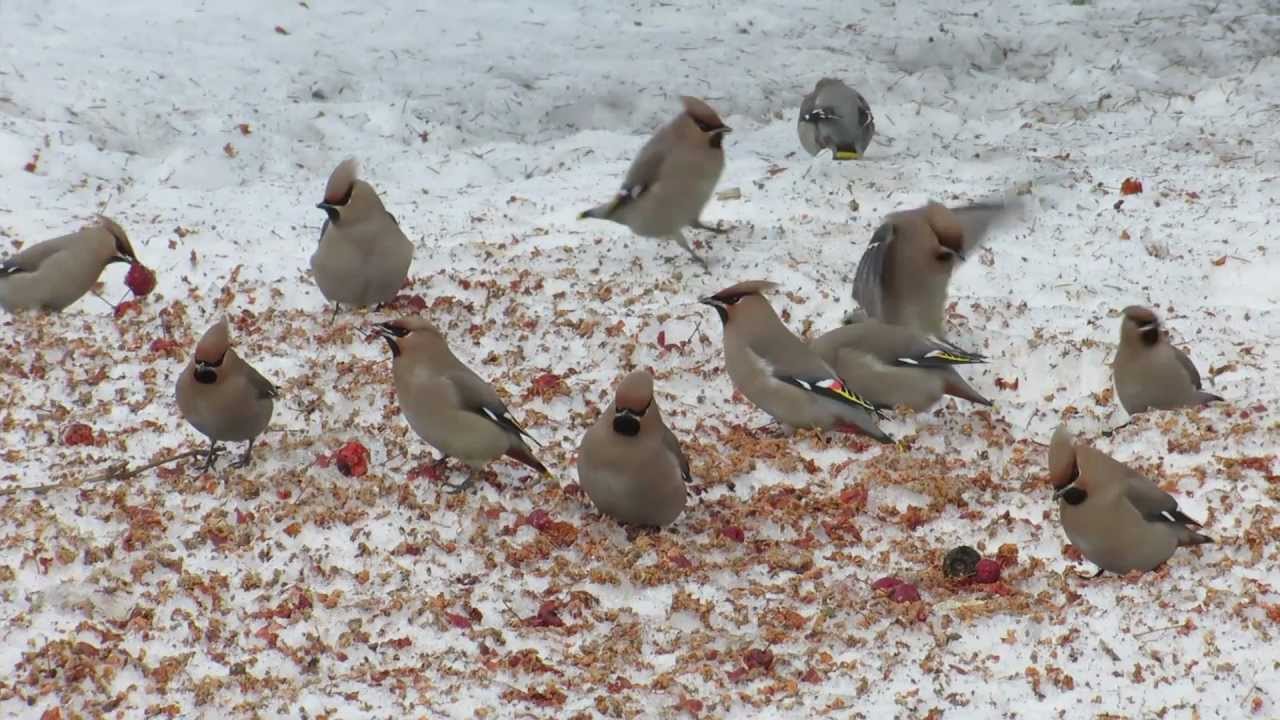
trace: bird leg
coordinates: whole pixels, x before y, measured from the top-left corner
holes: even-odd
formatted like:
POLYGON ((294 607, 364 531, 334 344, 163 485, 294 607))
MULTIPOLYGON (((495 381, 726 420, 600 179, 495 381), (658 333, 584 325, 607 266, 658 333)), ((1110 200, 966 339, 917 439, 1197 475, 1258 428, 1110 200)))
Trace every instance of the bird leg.
POLYGON ((243 468, 248 466, 251 460, 251 455, 254 443, 257 438, 252 438, 249 443, 247 448, 243 455, 238 460, 231 464, 231 468, 243 468))
POLYGON ((444 480, 445 491, 451 494, 455 494, 463 492, 472 488, 475 484, 474 474, 468 472, 468 476, 461 483, 450 483, 444 480))
POLYGON ((333 311, 330 319, 329 324, 332 325, 336 318, 340 310, 340 304, 335 302, 333 311))
POLYGON ((1130 420, 1112 429, 1108 430, 1104 430, 1101 434, 1105 437, 1110 437, 1121 430, 1133 424, 1135 420, 1131 419, 1130 420))
POLYGON ((219 452, 218 443, 211 439, 209 449, 206 454, 206 463, 201 467, 201 472, 208 472, 213 466, 219 452))
POLYGON ((692 228, 708 231, 717 234, 727 234, 731 228, 722 226, 719 223, 715 226, 710 226, 706 224, 700 219, 696 219, 691 226, 692 228))
POLYGON ((701 265, 704 271, 709 273, 709 267, 705 259, 700 256, 689 244, 682 231, 677 230, 672 236, 675 241, 682 248, 695 260, 701 265))

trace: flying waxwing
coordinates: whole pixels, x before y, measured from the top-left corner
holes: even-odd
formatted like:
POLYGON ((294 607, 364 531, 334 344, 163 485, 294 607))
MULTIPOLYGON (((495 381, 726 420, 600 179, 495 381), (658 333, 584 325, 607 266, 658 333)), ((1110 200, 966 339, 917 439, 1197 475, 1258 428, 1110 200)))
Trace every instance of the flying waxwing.
POLYGON ((1224 400, 1220 396, 1203 391, 1200 374, 1188 356, 1170 343, 1167 331, 1163 329, 1155 313, 1146 307, 1130 306, 1123 310, 1120 345, 1113 366, 1114 380, 1118 398, 1127 412, 1132 415, 1152 409, 1171 409, 1224 400))
POLYGON ((1049 471, 1063 526, 1070 541, 1086 558, 1100 567, 1098 575, 1106 570, 1120 575, 1133 570, 1150 571, 1170 558, 1178 547, 1209 543, 1213 540, 1192 530, 1202 525, 1180 511, 1176 500, 1150 480, 1107 455, 1084 444, 1077 443, 1063 424, 1053 434, 1049 454, 1049 471))
POLYGON ((207 330, 198 343, 192 358, 184 369, 177 383, 176 398, 182 416, 196 429, 211 440, 204 471, 211 468, 219 451, 218 442, 249 442, 244 454, 232 467, 243 467, 249 464, 254 441, 266 428, 272 416, 274 399, 278 397, 277 388, 237 355, 231 346, 227 321, 222 319, 207 330))
POLYGON ((699 217, 711 195, 724 167, 723 137, 732 130, 725 126, 715 111, 701 99, 682 96, 684 111, 657 132, 642 148, 630 167, 619 192, 610 202, 582 212, 578 217, 610 220, 626 226, 640 236, 672 239, 706 269, 707 262, 694 251, 683 234, 683 228, 690 227, 719 233, 724 231, 704 224, 699 217))
POLYGON ((908 327, 887 324, 874 320, 867 320, 834 329, 811 342, 813 350, 843 378, 847 378, 852 390, 878 408, 905 406, 922 413, 947 394, 986 406, 992 403, 967 384, 955 369, 956 365, 987 362, 982 355, 965 351, 939 338, 923 335, 908 327))
POLYGON ((689 464, 675 436, 664 423, 653 393, 653 379, 645 371, 635 371, 626 376, 618 387, 615 400, 584 435, 579 448, 578 472, 580 485, 601 512, 625 523, 646 526, 664 526, 674 521, 683 511, 686 501, 686 483, 690 481, 689 464))
POLYGON ((107 265, 117 262, 134 264, 139 262, 124 231, 116 222, 101 216, 97 222, 76 232, 33 245, 0 263, 0 306, 10 312, 31 309, 59 312, 90 291, 107 265))
MULTIPOLYGON (((411 428, 425 441, 444 455, 436 464, 442 464, 451 456, 477 469, 505 454, 544 475, 550 474, 546 467, 534 457, 524 438, 533 439, 514 418, 493 387, 465 366, 452 352, 440 331, 426 319, 407 317, 374 325, 371 333, 385 339, 392 352, 394 382, 400 407, 411 428)), ((472 486, 475 479, 470 477, 462 483, 449 486, 459 492, 472 486)))
POLYGON ((1000 202, 986 202, 952 209, 931 201, 924 207, 891 214, 875 232, 858 265, 853 288, 853 297, 868 317, 892 324, 909 326, 925 334, 945 337, 943 317, 948 285, 954 268, 982 243, 990 227, 1010 210, 1010 206, 1000 202))
POLYGON ((318 248, 311 258, 311 265, 317 285, 326 298, 335 303, 335 314, 342 305, 363 307, 385 303, 393 299, 405 281, 413 257, 414 247, 401 230, 395 218, 384 207, 376 191, 365 181, 358 179, 358 165, 354 159, 347 159, 337 166, 329 178, 323 201, 316 206, 325 211, 328 217, 322 229, 318 248))
POLYGON ((861 95, 836 78, 823 78, 803 100, 800 108, 797 129, 801 144, 810 155, 815 155, 824 149, 830 149, 837 160, 859 159, 870 143, 875 133, 874 119, 868 103, 861 95))
POLYGON ((865 399, 850 391, 837 372, 803 341, 786 328, 762 293, 776 287, 776 283, 764 281, 745 281, 699 301, 716 309, 723 324, 726 368, 735 386, 746 398, 786 426, 863 433, 880 442, 893 442, 877 425, 878 411, 865 399))

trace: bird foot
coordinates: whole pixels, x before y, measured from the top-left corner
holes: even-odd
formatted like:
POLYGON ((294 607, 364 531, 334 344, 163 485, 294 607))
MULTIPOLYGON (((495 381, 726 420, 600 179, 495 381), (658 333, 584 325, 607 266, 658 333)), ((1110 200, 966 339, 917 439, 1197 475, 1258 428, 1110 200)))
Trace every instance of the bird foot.
POLYGON ((206 453, 206 460, 201 469, 202 473, 210 471, 213 467, 220 452, 220 449, 214 444, 206 453))
POLYGON ((699 229, 717 234, 728 234, 733 227, 730 225, 725 225, 719 222, 714 226, 708 225, 699 219, 695 221, 692 225, 695 229, 699 229))
POLYGON ((444 486, 446 492, 452 494, 457 494, 468 490, 475 486, 475 481, 474 477, 469 477, 459 483, 450 483, 446 481, 442 483, 444 486))

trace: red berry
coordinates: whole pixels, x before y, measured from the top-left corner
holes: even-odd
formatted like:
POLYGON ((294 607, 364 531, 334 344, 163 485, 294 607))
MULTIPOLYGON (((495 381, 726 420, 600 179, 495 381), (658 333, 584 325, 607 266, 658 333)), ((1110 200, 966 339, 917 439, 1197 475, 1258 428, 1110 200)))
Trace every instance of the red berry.
POLYGON ((1139 179, 1130 177, 1125 179, 1121 185, 1121 194, 1124 195, 1139 194, 1143 192, 1143 185, 1139 179))
POLYGON ((973 580, 978 583, 988 584, 993 583, 999 580, 1001 575, 1001 566, 999 562, 989 558, 984 558, 979 560, 976 566, 976 570, 973 580))
POLYGON ((125 279, 125 283, 135 296, 140 297, 148 294, 156 287, 156 277, 153 271, 139 263, 133 263, 128 272, 125 279))
POLYGON ((919 601, 921 597, 915 585, 909 583, 903 582, 893 587, 891 597, 893 601, 900 603, 919 601))
POLYGON ((895 576, 885 576, 875 581, 872 585, 873 590, 890 590, 905 583, 903 581, 895 576))
POLYGON ((94 443, 94 437, 92 429, 87 424, 81 423, 73 423, 64 431, 63 438, 63 443, 70 446, 83 445, 90 445, 94 443))
POLYGON ((360 442, 352 441, 341 447, 334 455, 334 460, 339 472, 348 477, 362 477, 368 472, 369 452, 360 442))

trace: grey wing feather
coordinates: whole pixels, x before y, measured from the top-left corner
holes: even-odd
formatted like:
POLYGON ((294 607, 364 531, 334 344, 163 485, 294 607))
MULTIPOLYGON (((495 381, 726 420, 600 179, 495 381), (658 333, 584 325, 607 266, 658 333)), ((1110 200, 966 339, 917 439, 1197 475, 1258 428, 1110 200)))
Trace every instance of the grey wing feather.
POLYGON ((670 153, 670 143, 665 140, 669 130, 664 127, 643 146, 627 172, 619 196, 619 205, 641 195, 659 180, 662 167, 670 153))
POLYGON ((494 389, 486 382, 473 372, 465 367, 446 376, 456 389, 462 407, 484 416, 508 432, 529 438, 537 444, 536 440, 517 422, 494 389))
POLYGON ((985 240, 992 226, 1011 211, 1010 205, 1000 201, 987 201, 950 209, 961 224, 963 229, 964 252, 967 254, 981 245, 985 240))
POLYGON ((1142 516, 1149 521, 1199 525, 1199 523, 1191 519, 1180 511, 1176 499, 1162 490, 1151 480, 1129 469, 1126 478, 1125 497, 1142 516))
POLYGON ((680 467, 682 478, 686 484, 692 481, 688 458, 684 453, 680 445, 678 440, 670 429, 664 426, 665 433, 663 438, 664 444, 676 457, 680 467))
POLYGON ((895 234, 894 226, 890 223, 884 223, 875 232, 858 265, 853 286, 853 298, 866 313, 868 317, 877 319, 882 317, 883 310, 882 303, 886 282, 885 274, 888 268, 888 259, 895 234))
POLYGON ((1186 371, 1196 390, 1202 390, 1202 382, 1201 377, 1197 369, 1186 353, 1175 347, 1172 347, 1176 358, 1186 371))
POLYGON ((245 366, 250 385, 256 390, 259 399, 276 399, 279 395, 279 389, 252 367, 246 364, 245 366))
POLYGON ((23 272, 34 272, 47 259, 61 250, 62 246, 53 242, 44 242, 26 249, 4 260, 0 267, 0 275, 11 275, 23 272))

